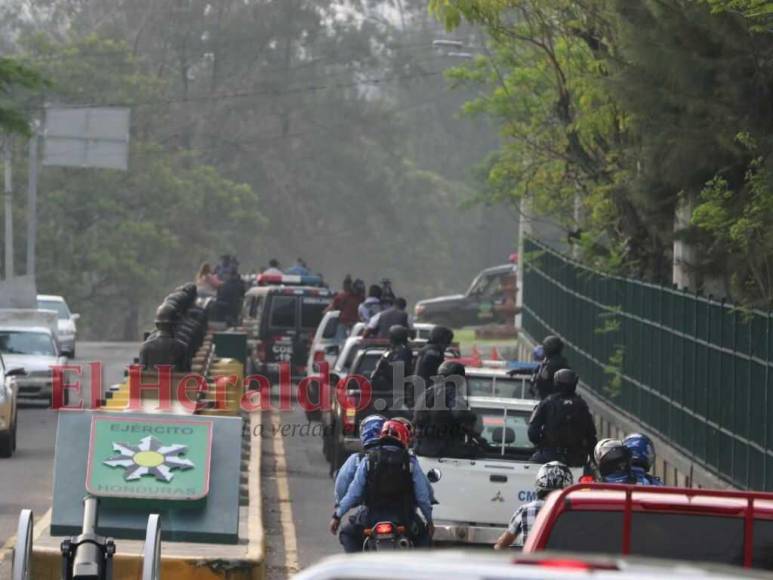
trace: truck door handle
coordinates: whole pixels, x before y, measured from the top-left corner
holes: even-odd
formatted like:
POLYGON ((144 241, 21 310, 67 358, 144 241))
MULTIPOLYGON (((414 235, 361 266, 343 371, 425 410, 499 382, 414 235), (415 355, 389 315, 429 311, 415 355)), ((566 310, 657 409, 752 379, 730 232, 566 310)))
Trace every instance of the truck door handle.
POLYGON ((508 477, 505 475, 490 475, 490 481, 496 483, 505 483, 508 481, 508 477))

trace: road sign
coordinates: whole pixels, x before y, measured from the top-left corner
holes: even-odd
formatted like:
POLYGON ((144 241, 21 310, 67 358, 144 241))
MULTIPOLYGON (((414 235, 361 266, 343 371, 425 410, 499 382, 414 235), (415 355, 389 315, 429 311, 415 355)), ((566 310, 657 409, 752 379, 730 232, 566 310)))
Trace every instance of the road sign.
POLYGON ((207 496, 209 492, 212 437, 212 422, 190 421, 166 418, 126 419, 108 416, 104 417, 92 417, 86 484, 87 491, 98 497, 113 497, 184 501, 198 500, 207 496))
POLYGON ((130 126, 130 109, 114 107, 46 107, 44 134, 44 149, 43 166, 93 167, 127 170, 130 126))

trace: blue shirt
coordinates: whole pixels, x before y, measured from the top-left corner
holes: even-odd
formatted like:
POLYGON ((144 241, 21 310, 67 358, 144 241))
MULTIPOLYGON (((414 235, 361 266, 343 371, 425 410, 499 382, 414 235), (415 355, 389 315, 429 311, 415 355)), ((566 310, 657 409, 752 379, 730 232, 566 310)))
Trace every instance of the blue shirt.
MULTIPOLYGON (((351 509, 361 504, 365 496, 368 468, 369 464, 368 458, 364 457, 357 467, 354 477, 345 495, 341 500, 336 510, 336 517, 341 518, 351 509)), ((432 495, 431 486, 426 476, 421 469, 416 457, 410 456, 414 497, 416 504, 427 522, 432 522, 432 495)))
POLYGON ((643 485, 664 486, 662 480, 656 476, 650 474, 642 468, 634 466, 631 470, 636 478, 638 485, 643 485))
POLYGON ((359 453, 354 453, 348 457, 346 461, 339 470, 335 482, 334 490, 335 504, 337 507, 346 494, 355 476, 358 467, 361 461, 364 456, 359 453))

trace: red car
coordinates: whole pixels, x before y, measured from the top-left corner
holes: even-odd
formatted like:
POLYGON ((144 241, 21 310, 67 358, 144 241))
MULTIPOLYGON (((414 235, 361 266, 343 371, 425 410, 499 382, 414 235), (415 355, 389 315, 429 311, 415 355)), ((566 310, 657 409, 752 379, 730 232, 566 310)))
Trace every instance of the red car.
POLYGON ((648 556, 667 559, 718 563, 773 570, 773 493, 620 485, 591 483, 576 485, 550 495, 539 515, 524 547, 524 552, 537 552, 545 550, 648 556))

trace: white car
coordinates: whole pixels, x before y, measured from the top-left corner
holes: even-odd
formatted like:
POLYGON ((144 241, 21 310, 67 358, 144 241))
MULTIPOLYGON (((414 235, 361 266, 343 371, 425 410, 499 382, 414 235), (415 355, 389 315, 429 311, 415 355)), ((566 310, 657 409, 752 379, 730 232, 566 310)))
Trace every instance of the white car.
POLYGON ((60 355, 54 332, 56 321, 53 313, 46 311, 20 310, 1 310, 0 315, 0 349, 6 368, 11 369, 19 368, 24 370, 24 374, 15 378, 18 398, 41 398, 51 402, 53 391, 52 386, 53 380, 52 366, 66 364, 66 359, 60 355))
POLYGON ((49 295, 37 295, 37 308, 40 310, 49 310, 57 313, 57 323, 56 336, 61 353, 70 358, 74 358, 76 350, 76 335, 77 333, 76 322, 79 318, 79 314, 72 314, 63 296, 49 295))
MULTIPOLYGON (((483 439, 498 450, 472 459, 445 457, 438 458, 417 456, 425 474, 435 469, 440 479, 432 484, 438 502, 433 511, 436 541, 492 545, 505 529, 512 515, 519 506, 536 498, 535 481, 540 465, 528 461, 535 449, 528 438, 528 421, 537 401, 488 397, 469 397, 469 405, 479 418, 477 429, 483 439)), ((582 469, 575 469, 574 476, 580 478, 582 469)))
POLYGON ((16 448, 17 420, 18 415, 17 408, 17 395, 15 378, 23 376, 24 372, 21 368, 8 368, 0 355, 0 457, 11 457, 16 448))
POLYGON ((339 323, 340 311, 335 310, 325 313, 316 331, 311 343, 307 365, 307 374, 311 375, 319 371, 316 363, 327 362, 331 370, 335 364, 342 346, 347 338, 347 331, 345 327, 339 323))

